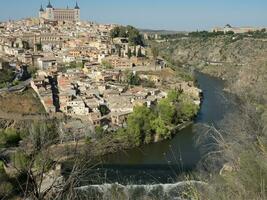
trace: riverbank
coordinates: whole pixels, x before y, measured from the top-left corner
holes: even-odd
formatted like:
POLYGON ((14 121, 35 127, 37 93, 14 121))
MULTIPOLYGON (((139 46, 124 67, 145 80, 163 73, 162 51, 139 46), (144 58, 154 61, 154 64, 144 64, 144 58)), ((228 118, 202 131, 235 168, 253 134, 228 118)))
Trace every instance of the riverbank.
POLYGON ((98 178, 87 180, 91 180, 90 184, 113 183, 118 182, 122 184, 130 184, 128 183, 143 184, 174 183, 180 180, 179 176, 184 173, 189 174, 195 170, 198 163, 201 158, 201 153, 199 148, 195 144, 195 138, 199 135, 203 134, 198 124, 218 125, 222 118, 229 112, 233 111, 233 107, 230 102, 224 100, 221 96, 225 96, 223 89, 224 87, 224 82, 218 79, 201 73, 197 73, 196 76, 199 86, 203 91, 204 95, 203 102, 198 114, 193 123, 188 124, 181 130, 177 131, 172 139, 162 141, 157 143, 153 143, 125 150, 123 150, 100 157, 97 166, 88 165, 90 169, 90 174, 96 173, 98 178))

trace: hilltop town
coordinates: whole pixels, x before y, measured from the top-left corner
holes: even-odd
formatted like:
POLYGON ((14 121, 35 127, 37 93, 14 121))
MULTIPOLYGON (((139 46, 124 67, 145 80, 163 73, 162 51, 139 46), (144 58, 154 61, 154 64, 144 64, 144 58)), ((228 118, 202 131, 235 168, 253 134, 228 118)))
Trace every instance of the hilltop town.
MULTIPOLYGON (((42 5, 39 11, 39 18, 30 18, 17 21, 4 22, 0 24, 0 41, 1 71, 16 71, 11 78, 1 81, 1 94, 12 93, 23 93, 27 88, 31 88, 35 98, 39 99, 42 108, 31 109, 39 112, 22 111, 27 105, 18 108, 15 114, 22 113, 26 118, 27 114, 36 115, 45 115, 51 117, 75 119, 80 121, 92 130, 98 127, 104 127, 110 131, 114 131, 122 127, 127 127, 127 119, 137 106, 144 106, 152 110, 162 99, 166 99, 170 90, 180 91, 187 95, 196 106, 200 106, 200 90, 195 87, 193 80, 187 80, 180 75, 186 72, 171 69, 167 62, 158 56, 152 48, 144 42, 148 35, 141 34, 137 29, 131 26, 124 27, 112 24, 99 24, 80 20, 80 8, 77 2, 73 9, 69 8, 65 9, 54 8, 50 1, 44 10, 42 5)), ((157 35, 149 35, 151 37, 157 39, 157 35)), ((12 113, 17 105, 12 105, 12 113)), ((77 129, 77 125, 71 128, 77 129)), ((7 108, 5 112, 9 112, 7 108)))

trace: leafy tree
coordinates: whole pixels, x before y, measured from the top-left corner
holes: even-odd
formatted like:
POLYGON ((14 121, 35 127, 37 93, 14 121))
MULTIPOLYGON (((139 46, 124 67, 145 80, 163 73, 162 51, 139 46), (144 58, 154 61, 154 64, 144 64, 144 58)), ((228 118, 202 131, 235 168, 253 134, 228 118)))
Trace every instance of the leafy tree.
POLYGON ((127 121, 127 132, 133 143, 138 146, 142 144, 143 143, 145 139, 147 134, 151 134, 152 132, 151 122, 155 117, 153 113, 152 113, 150 109, 144 106, 138 106, 134 108, 134 112, 130 115, 127 121))
POLYGON ((165 139, 169 139, 171 137, 171 133, 167 127, 166 123, 164 122, 165 121, 160 118, 162 117, 159 117, 157 118, 151 122, 151 125, 154 130, 155 130, 156 134, 157 134, 161 137, 159 138, 165 139))
POLYGON ((106 105, 100 105, 99 107, 99 111, 100 111, 102 116, 104 116, 110 113, 110 111, 106 105))
POLYGON ((158 114, 159 116, 165 123, 170 125, 172 122, 175 115, 175 106, 167 99, 163 99, 158 103, 157 108, 158 114))
POLYGON ((170 102, 174 102, 173 103, 178 101, 180 96, 180 93, 178 91, 174 90, 170 90, 168 93, 167 97, 170 102))
POLYGON ((119 37, 124 37, 124 38, 128 37, 128 31, 126 27, 122 26, 121 25, 119 32, 119 37))
POLYGON ((119 37, 120 31, 120 27, 116 27, 112 29, 110 33, 110 35, 112 39, 118 37, 119 37))
POLYGON ((199 108, 198 105, 194 104, 194 102, 187 97, 188 96, 183 95, 179 98, 181 98, 179 106, 179 114, 180 118, 184 119, 185 120, 189 120, 197 114, 199 108))
POLYGON ((129 86, 130 85, 135 85, 136 86, 141 84, 141 80, 139 76, 138 75, 133 73, 132 71, 131 73, 129 73, 127 78, 129 86))
POLYGON ((119 37, 123 37, 128 38, 130 45, 139 45, 143 46, 144 44, 142 36, 139 31, 139 30, 131 26, 123 27, 125 26, 121 26, 119 27, 115 27, 115 28, 111 30, 110 35, 112 39, 115 38, 119 37))

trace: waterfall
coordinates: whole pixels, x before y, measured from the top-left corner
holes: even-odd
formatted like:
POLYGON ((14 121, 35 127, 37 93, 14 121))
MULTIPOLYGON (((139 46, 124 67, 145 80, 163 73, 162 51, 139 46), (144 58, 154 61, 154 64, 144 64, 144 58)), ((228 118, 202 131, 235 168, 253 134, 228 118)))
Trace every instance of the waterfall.
POLYGON ((92 185, 84 186, 75 189, 81 199, 88 199, 115 200, 138 200, 149 199, 153 200, 160 199, 169 200, 182 199, 183 195, 185 191, 193 192, 197 188, 204 187, 208 184, 198 181, 185 181, 172 184, 166 184, 144 185, 122 185, 117 183, 113 184, 92 185))

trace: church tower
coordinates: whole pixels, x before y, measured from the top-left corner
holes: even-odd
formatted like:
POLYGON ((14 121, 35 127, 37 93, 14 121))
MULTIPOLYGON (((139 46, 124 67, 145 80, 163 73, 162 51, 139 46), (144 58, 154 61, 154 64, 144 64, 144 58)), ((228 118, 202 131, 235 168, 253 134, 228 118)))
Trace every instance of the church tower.
POLYGON ((47 19, 52 20, 54 20, 53 7, 51 4, 50 0, 49 0, 48 4, 46 8, 47 19))
POLYGON ((43 6, 41 5, 39 12, 39 18, 43 18, 44 12, 43 6))
POLYGON ((76 3, 74 10, 75 8, 75 21, 78 22, 80 21, 80 7, 78 5, 77 0, 76 3))

